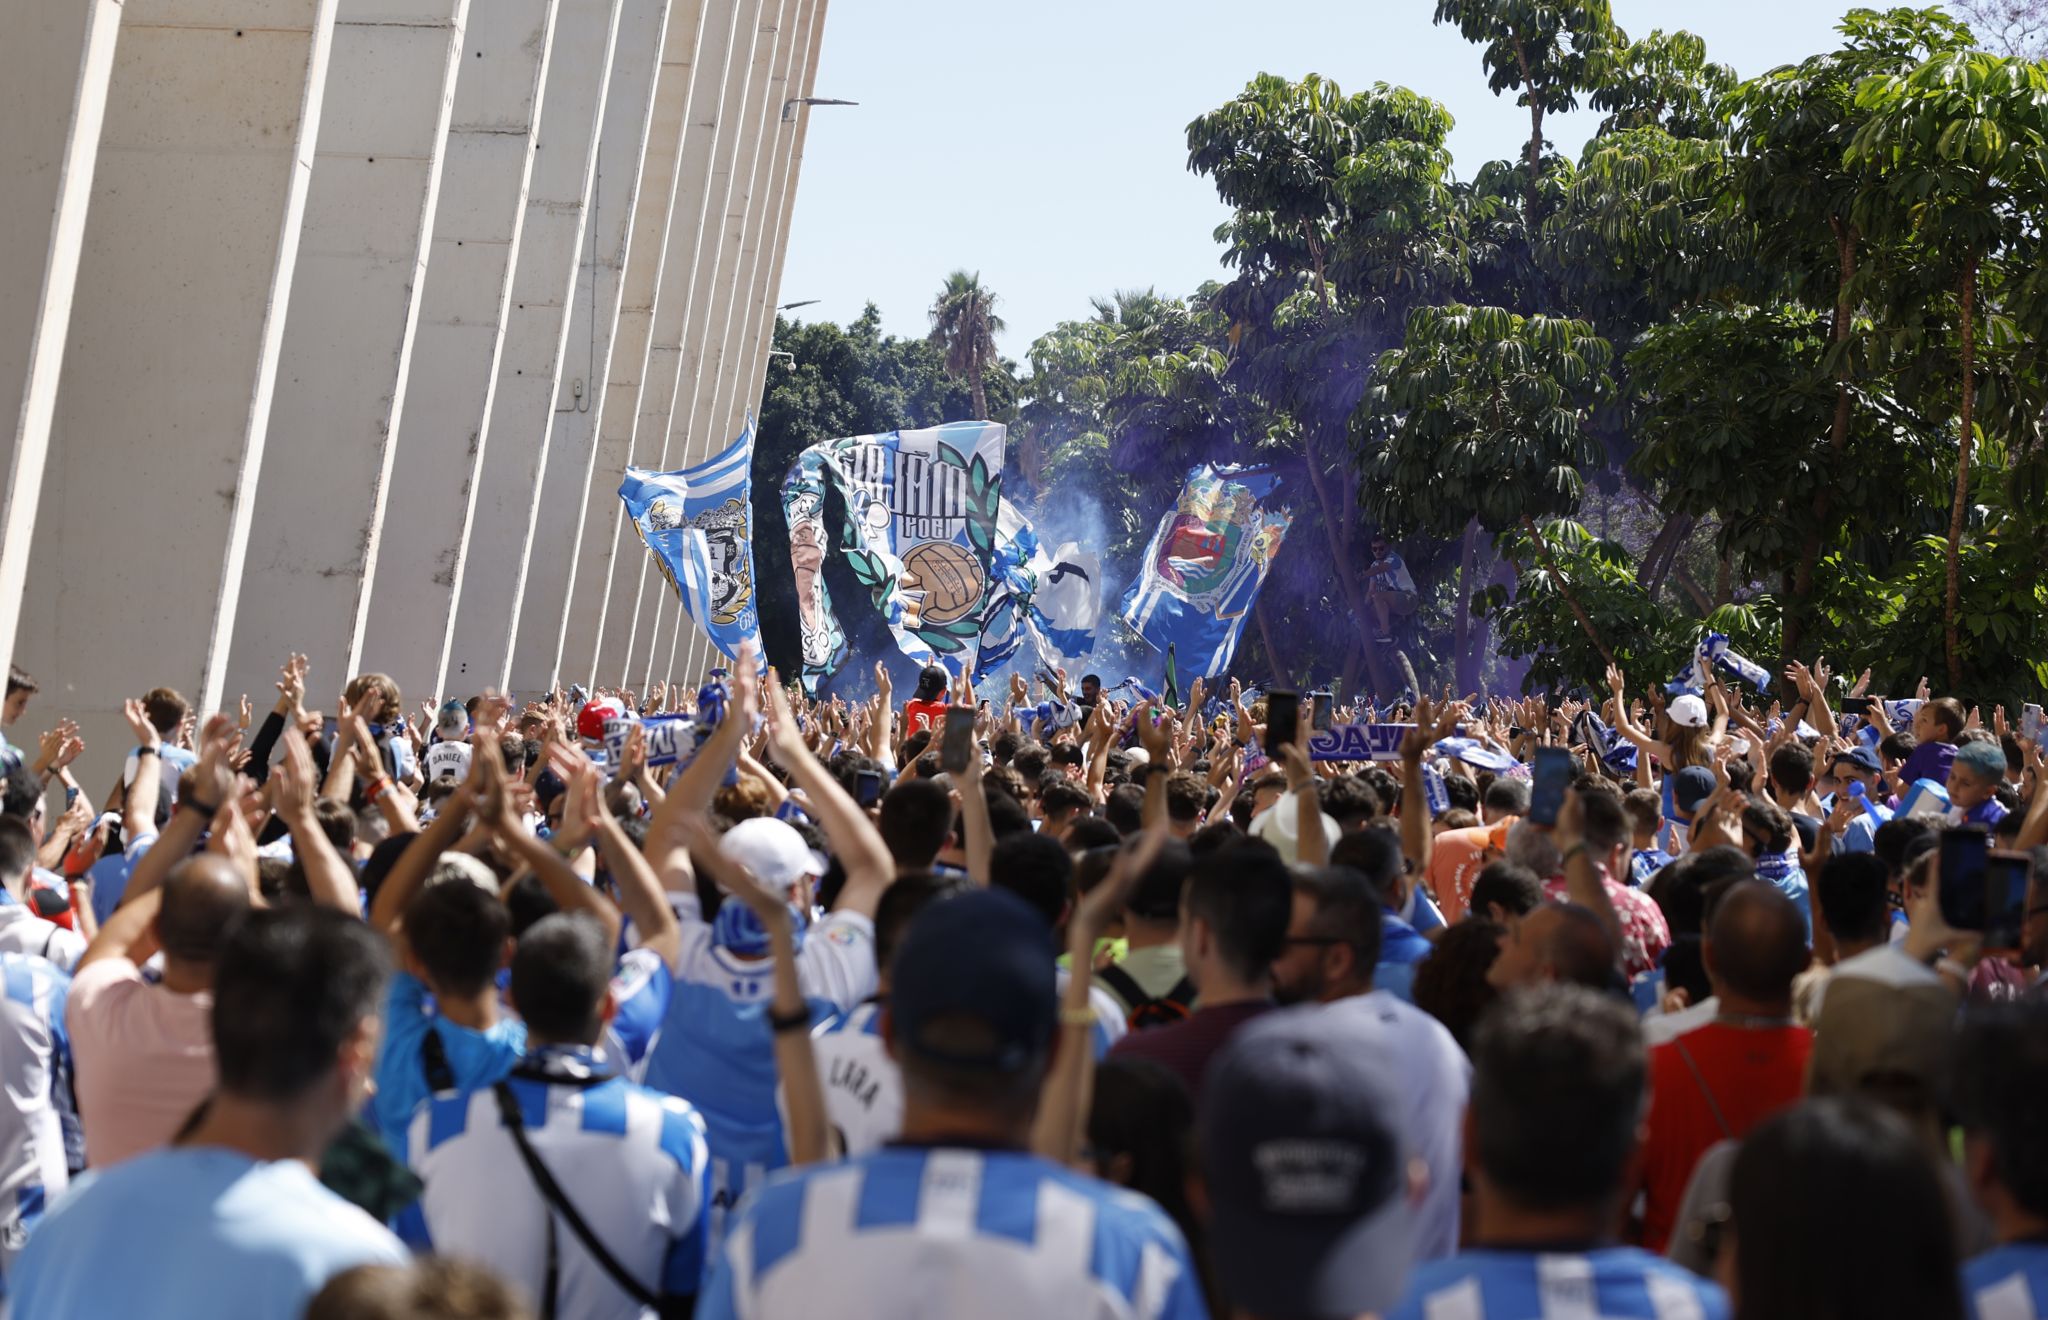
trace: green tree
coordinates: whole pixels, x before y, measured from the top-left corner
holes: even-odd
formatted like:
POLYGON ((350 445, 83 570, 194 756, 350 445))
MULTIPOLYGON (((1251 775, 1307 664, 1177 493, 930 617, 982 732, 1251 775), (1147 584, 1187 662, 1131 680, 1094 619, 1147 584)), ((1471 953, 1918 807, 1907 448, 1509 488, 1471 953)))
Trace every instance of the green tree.
POLYGON ((1501 308, 1453 306, 1418 309, 1411 317, 1404 345, 1383 355, 1376 370, 1375 401, 1381 412, 1398 420, 1390 439, 1367 459, 1369 505, 1385 525, 1448 535, 1474 516, 1492 534, 1518 529, 1596 648, 1611 662, 1612 653, 1551 552, 1537 520, 1565 516, 1577 510, 1588 471, 1600 467, 1604 456, 1585 428, 1589 408, 1610 386, 1611 347, 1583 321, 1513 314, 1501 308))
POLYGON ((1597 133, 1601 136, 1643 128, 1659 128, 1677 138, 1715 139, 1722 136, 1719 100, 1738 83, 1731 68, 1708 60, 1704 40, 1685 30, 1667 33, 1658 28, 1639 41, 1617 41, 1600 50, 1588 74, 1593 86, 1589 100, 1592 107, 1608 112, 1597 133))
POLYGON ((1454 24, 1465 39, 1480 45, 1491 91, 1518 91, 1518 103, 1528 108, 1531 128, 1524 156, 1526 213, 1532 222, 1539 213, 1540 181, 1544 171, 1545 115, 1576 109, 1579 95, 1598 86, 1596 78, 1613 48, 1625 39, 1613 23, 1608 0, 1438 0, 1433 21, 1454 24))
POLYGON ((1946 668, 1951 686, 1961 684, 1959 624, 1961 545, 1969 503, 1971 458, 1975 443, 1979 298, 1985 265, 2026 241, 2048 204, 2048 67, 1978 52, 1938 54, 1908 73, 1868 80, 1857 91, 1857 106, 1870 114, 1845 153, 1850 164, 1869 167, 1880 177, 1860 195, 1857 216, 1866 230, 1888 230, 1913 242, 1918 266, 1947 277, 1956 301, 1959 340, 1959 441, 1946 551, 1947 575, 1943 628, 1946 668))

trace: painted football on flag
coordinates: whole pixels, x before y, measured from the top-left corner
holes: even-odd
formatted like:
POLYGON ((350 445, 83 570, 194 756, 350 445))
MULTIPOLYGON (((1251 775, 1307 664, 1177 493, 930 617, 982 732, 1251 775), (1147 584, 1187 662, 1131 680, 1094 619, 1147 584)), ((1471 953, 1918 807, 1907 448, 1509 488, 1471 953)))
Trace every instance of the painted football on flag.
POLYGON ((914 547, 904 558, 905 572, 915 576, 922 598, 918 616, 923 624, 945 624, 962 618, 980 604, 985 584, 983 573, 972 551, 953 542, 930 542, 914 547))

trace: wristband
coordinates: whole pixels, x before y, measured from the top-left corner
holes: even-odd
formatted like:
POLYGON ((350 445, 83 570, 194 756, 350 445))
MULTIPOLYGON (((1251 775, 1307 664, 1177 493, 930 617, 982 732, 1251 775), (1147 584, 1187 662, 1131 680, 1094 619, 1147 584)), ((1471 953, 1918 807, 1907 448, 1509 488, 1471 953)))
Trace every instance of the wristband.
POLYGON ((1082 1008, 1061 1008, 1059 1015, 1060 1024, 1067 1027, 1093 1028, 1097 1021, 1096 1016, 1092 1009, 1084 1007, 1082 1008))
POLYGON ((1568 865, 1572 859, 1578 855, 1588 851, 1588 845, 1582 840, 1576 842, 1563 852, 1561 862, 1568 865))
POLYGON ((773 1033, 778 1035, 800 1030, 806 1031, 810 1028, 811 1020, 808 1009, 800 1009, 788 1015, 779 1014, 771 1004, 767 1010, 766 1017, 773 1033))
POLYGON ((152 745, 139 745, 136 750, 135 754, 137 757, 150 756, 156 756, 160 755, 160 751, 159 747, 152 745))
POLYGON ((181 797, 176 804, 177 809, 195 811, 210 819, 218 815, 220 806, 205 803, 195 798, 181 797))
POLYGON ((372 805, 376 804, 384 792, 388 789, 390 781, 382 776, 377 776, 369 781, 364 790, 365 800, 372 805))

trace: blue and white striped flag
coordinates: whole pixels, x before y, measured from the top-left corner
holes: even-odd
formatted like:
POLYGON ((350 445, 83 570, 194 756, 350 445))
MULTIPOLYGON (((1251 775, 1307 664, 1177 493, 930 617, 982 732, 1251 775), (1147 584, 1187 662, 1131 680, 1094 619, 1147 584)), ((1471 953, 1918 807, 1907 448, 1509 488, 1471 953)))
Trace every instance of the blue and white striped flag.
POLYGON ((751 468, 755 436, 751 414, 739 436, 725 451, 701 464, 669 474, 628 467, 619 491, 634 525, 686 609, 723 653, 736 659, 743 648, 759 644, 751 538, 751 468))

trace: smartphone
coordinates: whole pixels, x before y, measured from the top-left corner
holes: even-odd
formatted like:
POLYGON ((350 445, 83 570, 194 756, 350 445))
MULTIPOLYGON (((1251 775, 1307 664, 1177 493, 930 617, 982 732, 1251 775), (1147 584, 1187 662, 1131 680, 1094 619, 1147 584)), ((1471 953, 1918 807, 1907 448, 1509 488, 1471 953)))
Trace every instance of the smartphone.
POLYGON ((1872 706, 1878 699, 1867 696, 1843 696, 1838 702, 1841 713, 1853 715, 1867 715, 1872 706))
POLYGON ((1533 780, 1529 818, 1534 823, 1545 826, 1555 825, 1575 773, 1572 755, 1567 748, 1548 746, 1536 748, 1534 753, 1533 780))
POLYGON ((1296 692, 1275 690, 1266 693, 1267 719, 1266 749, 1270 757, 1279 748, 1294 742, 1298 734, 1300 696, 1296 692))
POLYGON ((1311 729, 1318 732, 1330 730, 1333 724, 1334 702, 1333 694, 1327 690, 1311 692, 1311 729))
POLYGON ((856 772, 855 781, 855 799, 858 806, 865 808, 875 806, 882 794, 883 776, 881 772, 871 769, 863 769, 856 772))
POLYGON ((942 735, 941 754, 941 768, 949 774, 963 773, 967 768, 971 757, 977 754, 975 743, 976 707, 956 705, 948 708, 942 735))
POLYGON ((1989 852, 1989 834, 1982 826, 1962 826, 1944 829, 1939 838, 1938 855, 1941 915, 1946 924, 1959 930, 1982 931, 1986 930, 1986 871, 1989 852))
POLYGON ((2024 738, 2030 741, 2038 741, 2042 732, 2043 720, 2043 706, 2033 703, 2027 703, 2022 710, 2022 733, 2024 738))
POLYGON ((2017 950, 2022 947, 2021 929, 2025 919, 2032 882, 2033 859, 2027 852, 1995 850, 1987 854, 1985 948, 1997 951, 2017 950))

